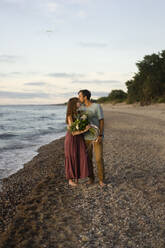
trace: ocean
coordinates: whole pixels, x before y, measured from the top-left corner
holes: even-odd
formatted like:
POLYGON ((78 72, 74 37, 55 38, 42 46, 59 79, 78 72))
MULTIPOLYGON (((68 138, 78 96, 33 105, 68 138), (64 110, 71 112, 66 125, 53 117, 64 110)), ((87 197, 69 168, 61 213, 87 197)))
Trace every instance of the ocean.
POLYGON ((1 105, 0 108, 0 182, 4 178, 14 173, 19 169, 23 168, 23 164, 31 160, 37 153, 37 149, 41 146, 46 144, 65 135, 66 131, 65 117, 66 113, 66 105, 5 105, 1 105))

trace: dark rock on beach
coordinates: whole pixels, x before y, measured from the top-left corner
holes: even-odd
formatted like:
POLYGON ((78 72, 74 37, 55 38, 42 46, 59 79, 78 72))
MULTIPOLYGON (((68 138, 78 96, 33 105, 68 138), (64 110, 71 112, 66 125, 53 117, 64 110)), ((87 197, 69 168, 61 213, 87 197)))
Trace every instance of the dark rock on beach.
POLYGON ((106 186, 102 188, 98 185, 97 170, 95 163, 95 172, 96 178, 95 183, 89 186, 86 185, 86 179, 80 180, 77 188, 71 188, 65 179, 64 156, 64 138, 54 141, 44 146, 40 147, 38 155, 34 157, 31 161, 25 164, 23 169, 3 180, 3 190, 0 194, 0 248, 55 248, 84 247, 119 248, 165 248, 165 155, 164 151, 165 143, 165 115, 165 105, 146 107, 118 105, 115 106, 109 105, 104 106, 105 122, 104 156, 105 166, 105 178, 106 186))

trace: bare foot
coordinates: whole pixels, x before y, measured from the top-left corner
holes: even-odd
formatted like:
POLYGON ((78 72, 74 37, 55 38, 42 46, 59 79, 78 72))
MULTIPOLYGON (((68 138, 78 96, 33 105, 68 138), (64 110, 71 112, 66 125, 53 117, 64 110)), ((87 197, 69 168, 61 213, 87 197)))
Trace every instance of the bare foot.
POLYGON ((102 187, 103 187, 107 184, 103 183, 103 181, 99 181, 99 185, 102 187))
POLYGON ((78 185, 78 179, 75 179, 75 180, 78 185))
POLYGON ((69 185, 74 186, 74 187, 77 186, 77 183, 76 183, 71 180, 69 180, 69 185))

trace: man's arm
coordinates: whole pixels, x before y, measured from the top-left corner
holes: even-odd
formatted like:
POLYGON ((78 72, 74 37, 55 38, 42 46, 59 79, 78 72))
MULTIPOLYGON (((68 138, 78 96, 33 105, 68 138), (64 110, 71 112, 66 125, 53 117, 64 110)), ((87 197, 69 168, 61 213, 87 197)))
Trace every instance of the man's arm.
POLYGON ((100 119, 99 122, 99 128, 100 130, 99 135, 96 140, 95 142, 99 142, 98 143, 102 142, 102 138, 104 127, 104 119, 100 119))
POLYGON ((97 137, 96 142, 101 142, 102 141, 102 137, 104 129, 104 117, 103 110, 100 104, 97 104, 97 116, 99 120, 99 128, 100 130, 98 138, 97 137))
POLYGON ((99 127, 100 131, 99 135, 102 136, 103 135, 104 125, 104 119, 100 119, 99 122, 99 127))
POLYGON ((100 104, 98 104, 97 107, 97 114, 99 121, 100 136, 103 135, 104 127, 104 117, 103 110, 100 104))

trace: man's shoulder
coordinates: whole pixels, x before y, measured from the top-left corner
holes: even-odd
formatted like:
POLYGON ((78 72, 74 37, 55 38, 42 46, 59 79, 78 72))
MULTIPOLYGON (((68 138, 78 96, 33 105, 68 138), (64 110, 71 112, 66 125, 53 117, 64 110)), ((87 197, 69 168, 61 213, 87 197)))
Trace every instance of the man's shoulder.
POLYGON ((94 102, 92 102, 92 106, 94 107, 98 106, 98 103, 94 102))
POLYGON ((96 108, 100 108, 101 106, 101 104, 97 103, 93 103, 95 107, 96 108))

